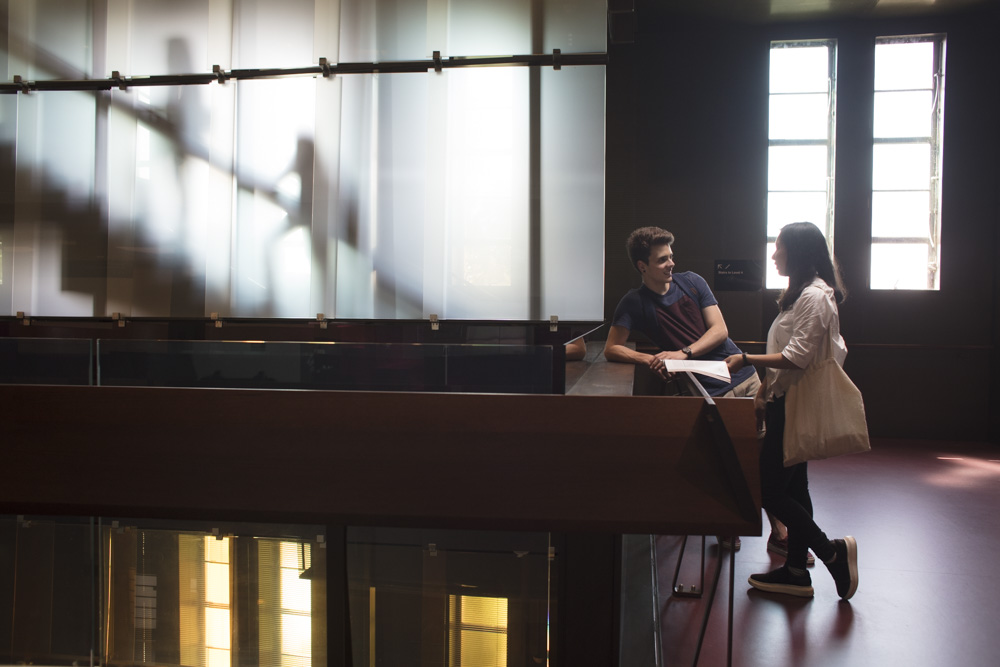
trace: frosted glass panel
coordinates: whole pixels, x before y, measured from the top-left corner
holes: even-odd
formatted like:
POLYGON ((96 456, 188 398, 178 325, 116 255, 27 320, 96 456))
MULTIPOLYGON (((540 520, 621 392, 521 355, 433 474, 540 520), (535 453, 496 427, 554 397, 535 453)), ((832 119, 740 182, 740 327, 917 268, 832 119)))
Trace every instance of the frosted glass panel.
POLYGON ((604 116, 605 82, 604 67, 573 67, 558 71, 542 70, 542 134, 541 167, 542 211, 541 215, 542 241, 541 265, 542 269, 542 320, 554 315, 562 319, 588 319, 603 310, 603 273, 581 268, 603 265, 604 244, 598 241, 604 234, 604 116))
POLYGON ((340 0, 340 18, 341 32, 339 62, 379 62, 393 60, 409 60, 428 59, 436 49, 446 55, 448 0, 423 0, 419 2, 400 2, 396 0, 340 0))
POLYGON ((209 3, 199 0, 145 0, 140 2, 127 2, 128 8, 123 11, 123 1, 109 3, 119 12, 109 11, 109 39, 112 46, 126 47, 128 56, 124 58, 113 50, 109 53, 108 68, 101 76, 110 76, 111 70, 119 70, 123 76, 156 75, 211 72, 213 63, 209 61, 209 3))
MULTIPOLYGON (((425 319, 432 314, 451 319, 601 319, 603 278, 604 66, 568 66, 562 69, 517 67, 460 68, 401 74, 275 77, 179 86, 134 86, 85 93, 46 91, 0 99, 1 137, 11 179, 18 176, 12 216, 0 221, 0 313, 23 311, 33 316, 246 317, 425 319)), ((249 0, 231 4, 195 0, 109 0, 106 13, 87 3, 49 2, 4 4, 12 31, 38 41, 9 54, 10 66, 29 72, 25 54, 50 65, 49 46, 68 64, 59 75, 83 77, 89 62, 104 77, 114 68, 127 77, 208 72, 215 63, 229 69, 314 66, 319 55, 353 54, 352 60, 428 58, 432 49, 462 48, 462 55, 603 50, 606 6, 590 0, 568 6, 560 1, 376 2, 304 0, 282 3, 249 0), (48 22, 59 11, 72 20, 48 22)))
MULTIPOLYGON (((291 68, 308 66, 318 61, 313 52, 313 42, 316 7, 325 4, 324 0, 282 0, 278 3, 271 0, 242 0, 235 4, 235 28, 240 38, 238 42, 238 57, 235 66, 242 68, 291 68)), ((335 55, 329 54, 331 61, 335 55)))
POLYGON ((827 146, 771 146, 768 151, 768 190, 801 190, 826 191, 828 167, 827 162, 827 146))
POLYGON ((449 54, 470 56, 481 55, 523 54, 532 52, 532 33, 531 0, 509 0, 499 3, 488 0, 452 0, 449 4, 449 54))
POLYGON ((322 78, 289 78, 270 80, 243 81, 238 84, 239 124, 237 139, 238 167, 236 201, 238 227, 235 237, 233 301, 237 311, 263 317, 303 316, 310 311, 312 250, 312 236, 315 156, 314 135, 316 87, 330 83, 322 78))
POLYGON ((396 0, 341 0, 342 36, 340 62, 360 62, 429 59, 436 50, 444 56, 493 56, 550 53, 557 48, 564 53, 600 52, 606 51, 606 2, 602 0, 542 0, 420 0, 407 2, 396 0))
POLYGON ((8 75, 4 78, 9 81, 15 73, 27 80, 50 79, 73 79, 90 78, 93 73, 92 35, 90 31, 80 27, 89 26, 90 16, 89 4, 72 0, 36 0, 30 2, 22 1, 3 3, 1 12, 9 14, 4 23, 4 50, 9 52, 8 75))
POLYGON ((94 190, 95 173, 96 105, 94 96, 77 92, 49 95, 18 95, 16 144, 18 177, 14 197, 13 242, 9 252, 12 258, 12 309, 37 314, 57 314, 71 316, 90 316, 103 306, 105 287, 107 235, 94 190))
POLYGON ((569 2, 562 0, 544 0, 544 52, 551 53, 553 49, 559 48, 563 53, 602 52, 606 51, 607 27, 607 0, 576 0, 569 2))
POLYGON ((528 249, 529 229, 529 157, 528 70, 523 68, 491 68, 483 71, 454 71, 449 74, 448 105, 449 129, 446 152, 447 172, 447 211, 446 310, 468 319, 485 318, 487 312, 502 313, 501 319, 526 319, 529 315, 528 249))

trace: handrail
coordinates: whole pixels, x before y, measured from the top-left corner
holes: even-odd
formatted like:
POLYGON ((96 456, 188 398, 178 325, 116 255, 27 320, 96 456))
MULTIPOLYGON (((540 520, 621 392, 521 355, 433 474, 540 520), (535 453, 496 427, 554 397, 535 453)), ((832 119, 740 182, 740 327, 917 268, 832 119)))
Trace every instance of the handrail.
POLYGON ((27 80, 16 74, 11 83, 0 83, 0 95, 46 91, 94 91, 118 89, 125 90, 131 87, 144 87, 190 85, 204 85, 216 82, 223 84, 230 80, 245 80, 307 76, 327 78, 338 75, 353 74, 441 72, 445 69, 491 66, 512 66, 551 67, 555 70, 568 66, 607 65, 608 59, 607 52, 563 54, 560 49, 554 49, 552 54, 538 54, 495 56, 441 57, 437 50, 431 59, 399 61, 330 63, 327 58, 320 58, 317 65, 292 68, 262 68, 225 70, 215 64, 212 73, 122 76, 115 70, 109 78, 101 79, 27 80))

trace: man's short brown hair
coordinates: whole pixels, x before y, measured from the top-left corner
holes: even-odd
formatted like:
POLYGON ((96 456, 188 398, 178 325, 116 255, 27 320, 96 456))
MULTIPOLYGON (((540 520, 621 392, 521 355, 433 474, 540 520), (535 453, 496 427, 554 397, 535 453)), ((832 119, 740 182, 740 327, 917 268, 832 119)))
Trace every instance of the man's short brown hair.
POLYGON ((635 229, 627 239, 626 246, 629 257, 634 267, 639 271, 638 262, 642 261, 648 264, 651 250, 654 246, 663 245, 672 245, 674 238, 673 234, 661 228, 650 226, 635 229))

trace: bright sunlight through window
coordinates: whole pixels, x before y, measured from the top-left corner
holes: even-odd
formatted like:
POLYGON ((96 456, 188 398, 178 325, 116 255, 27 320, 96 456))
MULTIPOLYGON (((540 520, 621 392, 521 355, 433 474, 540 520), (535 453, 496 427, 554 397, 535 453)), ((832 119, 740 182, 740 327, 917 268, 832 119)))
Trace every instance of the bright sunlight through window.
POLYGON ((770 51, 768 172, 766 284, 767 289, 778 289, 787 285, 787 279, 778 276, 770 259, 778 233, 785 224, 800 221, 814 222, 830 239, 833 226, 834 160, 836 88, 836 42, 832 40, 792 42, 772 42, 770 51))
POLYGON ((507 667, 508 614, 508 600, 503 598, 449 595, 449 667, 507 667))
POLYGON ((939 290, 941 176, 945 43, 944 35, 927 36, 879 38, 876 43, 873 142, 871 289, 939 290))

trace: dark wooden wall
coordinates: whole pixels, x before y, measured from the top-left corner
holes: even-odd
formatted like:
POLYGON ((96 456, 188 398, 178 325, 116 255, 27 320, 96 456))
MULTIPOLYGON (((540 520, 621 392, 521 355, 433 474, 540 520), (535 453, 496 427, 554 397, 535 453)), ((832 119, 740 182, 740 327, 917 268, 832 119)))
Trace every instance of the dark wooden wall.
MULTIPOLYGON (((845 366, 865 395, 873 436, 973 440, 1000 439, 1000 364, 997 359, 1000 280, 996 266, 1000 257, 1000 168, 1000 90, 997 85, 1000 60, 993 44, 1000 13, 994 6, 965 13, 894 20, 864 19, 766 25, 671 14, 652 0, 636 1, 636 32, 633 44, 611 44, 607 83, 607 193, 605 317, 610 320, 619 297, 639 281, 623 250, 625 237, 635 227, 654 223, 674 232, 678 269, 699 272, 711 283, 715 259, 763 259, 765 251, 768 49, 772 39, 834 38, 838 40, 838 139, 835 249, 851 296, 841 309, 842 329, 851 351, 845 366), (870 221, 872 64, 876 36, 947 32, 947 47, 941 291, 932 292, 873 291, 868 288, 870 221)), ((775 312, 775 292, 716 292, 734 340, 763 342, 775 312)))

